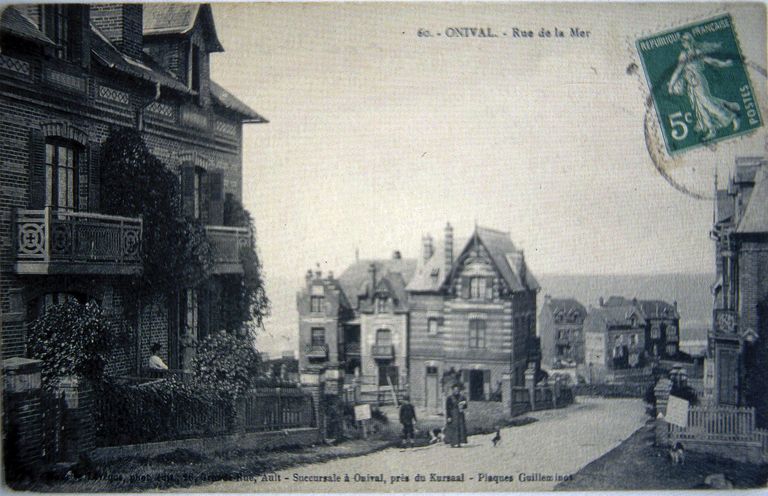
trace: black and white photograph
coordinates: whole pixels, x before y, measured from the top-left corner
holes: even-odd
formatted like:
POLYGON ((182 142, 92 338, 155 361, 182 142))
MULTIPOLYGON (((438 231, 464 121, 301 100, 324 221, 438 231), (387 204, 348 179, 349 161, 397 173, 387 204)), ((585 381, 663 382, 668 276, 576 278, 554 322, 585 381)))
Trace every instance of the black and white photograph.
POLYGON ((41 493, 443 493, 738 490, 758 494, 768 487, 768 45, 766 4, 730 2, 411 2, 15 3, 0 0, 0 350, 2 362, 2 490, 41 493))

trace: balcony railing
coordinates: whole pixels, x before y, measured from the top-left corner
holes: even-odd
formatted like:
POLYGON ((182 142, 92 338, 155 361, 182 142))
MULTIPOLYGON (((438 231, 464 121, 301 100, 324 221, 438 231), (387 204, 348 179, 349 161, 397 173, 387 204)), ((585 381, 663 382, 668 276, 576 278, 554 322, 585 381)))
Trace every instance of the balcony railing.
POLYGON ((738 314, 735 310, 715 309, 714 312, 714 329, 716 337, 727 337, 738 338, 739 324, 739 319, 738 314))
POLYGON ((394 356, 394 349, 393 345, 372 345, 371 350, 371 354, 373 358, 378 359, 392 359, 394 356))
POLYGON ((17 274, 90 274, 129 275, 140 274, 142 270, 141 255, 142 219, 89 213, 58 210, 49 207, 42 210, 17 210, 15 234, 16 262, 15 267, 17 274))
POLYGON ((305 347, 305 355, 308 359, 319 360, 327 360, 328 356, 328 344, 317 345, 307 344, 305 347))
POLYGON ((359 356, 361 351, 361 347, 359 342, 348 342, 344 344, 344 351, 347 356, 359 356))
POLYGON ((250 239, 250 234, 247 228, 230 227, 220 226, 205 226, 205 230, 212 247, 214 260, 214 273, 220 274, 229 273, 242 273, 243 269, 240 257, 240 249, 248 246, 250 239))

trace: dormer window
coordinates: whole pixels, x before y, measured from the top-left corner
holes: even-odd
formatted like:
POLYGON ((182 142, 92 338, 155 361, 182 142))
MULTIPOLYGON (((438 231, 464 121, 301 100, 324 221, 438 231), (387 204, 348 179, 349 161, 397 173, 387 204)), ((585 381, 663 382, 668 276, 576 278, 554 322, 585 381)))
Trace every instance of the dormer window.
POLYGON ((74 37, 73 20, 77 7, 69 5, 55 4, 57 5, 45 5, 41 7, 42 16, 40 23, 46 36, 56 43, 56 57, 65 60, 73 60, 72 42, 74 37))
POLYGON ((376 309, 377 313, 383 313, 387 312, 387 304, 388 298, 385 296, 381 296, 376 298, 376 309))
POLYGON ((470 280, 470 299, 486 299, 486 284, 487 282, 485 277, 471 277, 470 280))

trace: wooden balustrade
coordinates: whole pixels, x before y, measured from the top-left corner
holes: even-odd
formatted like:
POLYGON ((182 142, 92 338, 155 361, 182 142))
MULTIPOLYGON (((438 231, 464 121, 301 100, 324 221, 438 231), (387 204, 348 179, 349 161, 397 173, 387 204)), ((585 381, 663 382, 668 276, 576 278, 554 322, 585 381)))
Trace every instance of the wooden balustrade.
POLYGON ((125 275, 140 274, 142 269, 141 257, 142 219, 83 212, 57 210, 49 207, 42 210, 16 210, 15 223, 16 272, 20 274, 104 274, 125 275))
POLYGON ((240 256, 240 250, 250 244, 250 233, 248 229, 244 228, 220 226, 205 226, 206 234, 212 247, 214 263, 214 273, 220 274, 225 273, 242 273, 243 271, 240 256))

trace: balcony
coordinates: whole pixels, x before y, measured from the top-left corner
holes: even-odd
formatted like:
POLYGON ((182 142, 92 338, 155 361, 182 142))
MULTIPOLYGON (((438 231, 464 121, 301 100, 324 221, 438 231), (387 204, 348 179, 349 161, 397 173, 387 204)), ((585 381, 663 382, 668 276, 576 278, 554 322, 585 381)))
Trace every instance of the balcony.
POLYGON ((359 357, 361 349, 360 342, 348 342, 344 344, 344 351, 346 356, 359 357))
POLYGON ((738 314, 735 310, 715 309, 714 312, 714 334, 716 338, 724 338, 739 339, 739 318, 738 314))
POLYGON ((136 275, 142 272, 141 248, 142 232, 142 218, 131 218, 91 213, 56 210, 49 207, 42 210, 17 210, 15 224, 15 269, 17 274, 32 275, 60 274, 97 275, 136 275))
POLYGON ((307 359, 314 360, 328 360, 328 344, 317 345, 307 344, 305 347, 305 355, 307 359))
POLYGON ((250 231, 246 228, 231 227, 219 226, 205 226, 206 233, 209 241, 212 247, 214 262, 213 272, 216 274, 243 274, 243 269, 240 257, 240 249, 248 246, 250 239, 250 231))
POLYGON ((394 359, 394 349, 393 345, 372 345, 371 350, 371 356, 375 359, 394 359))

